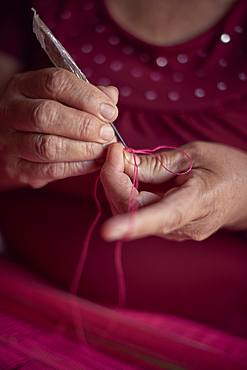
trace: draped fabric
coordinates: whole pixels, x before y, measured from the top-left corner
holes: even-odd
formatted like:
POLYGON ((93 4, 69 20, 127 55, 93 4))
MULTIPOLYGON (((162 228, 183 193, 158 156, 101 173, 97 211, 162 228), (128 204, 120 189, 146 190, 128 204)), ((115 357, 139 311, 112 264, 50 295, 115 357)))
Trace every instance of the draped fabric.
POLYGON ((0 258, 0 292, 1 296, 0 307, 0 369, 12 369, 21 366, 32 369, 110 369, 143 370, 152 369, 199 370, 246 369, 247 363, 247 341, 194 322, 167 315, 154 314, 142 311, 132 311, 112 310, 106 307, 102 307, 81 299, 75 300, 67 294, 52 286, 43 280, 2 258, 0 258), (86 340, 79 345, 75 340, 76 336, 75 332, 80 329, 79 320, 83 326, 86 340), (73 316, 79 309, 80 315, 73 316))

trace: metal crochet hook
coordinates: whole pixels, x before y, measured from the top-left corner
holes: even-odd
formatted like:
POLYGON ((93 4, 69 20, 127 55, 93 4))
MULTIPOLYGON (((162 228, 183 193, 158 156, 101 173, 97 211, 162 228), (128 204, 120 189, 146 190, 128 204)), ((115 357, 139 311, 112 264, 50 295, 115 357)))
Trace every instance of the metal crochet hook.
MULTIPOLYGON (((33 31, 35 34, 42 47, 55 67, 62 68, 68 70, 86 82, 89 83, 89 82, 84 73, 78 67, 73 59, 67 51, 62 45, 55 37, 50 30, 45 24, 39 17, 36 12, 36 11, 33 7, 32 9, 34 13, 33 22, 33 31)), ((125 143, 117 129, 113 123, 110 123, 116 135, 122 144, 126 147, 128 146, 125 143)))

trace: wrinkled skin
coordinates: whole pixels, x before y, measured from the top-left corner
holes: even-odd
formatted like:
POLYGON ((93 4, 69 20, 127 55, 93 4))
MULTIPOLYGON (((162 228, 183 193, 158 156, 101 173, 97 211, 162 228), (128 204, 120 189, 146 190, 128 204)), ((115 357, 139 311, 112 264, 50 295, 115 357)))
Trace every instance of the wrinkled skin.
POLYGON ((1 160, 0 169, 1 184, 13 187, 18 187, 23 184, 37 188, 41 187, 54 180, 90 173, 100 168, 97 159, 104 156, 104 144, 114 140, 114 131, 108 123, 114 121, 118 114, 116 105, 118 98, 117 88, 109 87, 102 87, 98 88, 79 79, 71 73, 62 69, 50 68, 42 70, 16 75, 11 78, 0 99, 0 156, 1 160))
MULTIPOLYGON (((193 168, 188 174, 175 177, 176 186, 163 194, 143 191, 139 192, 135 189, 134 194, 138 202, 139 210, 132 216, 127 211, 130 193, 132 186, 131 178, 133 178, 134 163, 132 154, 124 152, 121 144, 111 144, 108 150, 106 161, 101 171, 101 179, 114 216, 105 223, 102 230, 102 234, 105 239, 110 241, 122 238, 135 239, 151 235, 155 235, 169 239, 180 241, 188 239, 200 241, 208 237, 220 228, 224 227, 234 230, 245 230, 247 226, 247 154, 231 147, 214 143, 202 142, 192 142, 181 147, 189 155, 193 162, 193 168)), ((167 182, 173 175, 163 169, 156 157, 144 155, 137 155, 138 175, 140 181, 146 183, 161 184, 167 182)), ((189 168, 189 161, 181 152, 175 150, 158 153, 159 157, 166 167, 175 172, 182 172, 189 168)))

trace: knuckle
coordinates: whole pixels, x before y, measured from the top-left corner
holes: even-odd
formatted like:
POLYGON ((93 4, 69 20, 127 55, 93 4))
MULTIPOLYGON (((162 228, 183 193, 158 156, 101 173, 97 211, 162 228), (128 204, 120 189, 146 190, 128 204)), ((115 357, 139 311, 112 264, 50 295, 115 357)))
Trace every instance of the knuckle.
POLYGON ((83 139, 90 138, 92 132, 92 128, 94 127, 92 120, 93 122, 93 120, 91 116, 86 114, 83 118, 83 120, 79 126, 78 124, 78 137, 83 139))
POLYGON ((56 96, 68 86, 68 71, 58 68, 51 68, 45 76, 44 80, 44 84, 43 87, 48 94, 54 97, 56 96))
POLYGON ((20 79, 21 81, 21 74, 16 74, 12 76, 11 76, 6 86, 6 90, 10 90, 12 91, 16 89, 16 86, 20 85, 19 84, 20 79))
POLYGON ((39 155, 41 160, 48 161, 53 161, 58 160, 63 152, 64 152, 63 147, 63 141, 62 139, 52 135, 39 135, 37 140, 36 147, 36 151, 39 155))
POLYGON ((45 165, 41 167, 41 174, 43 178, 46 178, 50 180, 51 181, 53 181, 64 177, 66 173, 66 163, 60 162, 62 163, 50 163, 45 165))
POLYGON ((97 97, 96 91, 92 90, 94 89, 90 89, 86 88, 88 89, 83 89, 82 92, 83 96, 82 97, 83 100, 85 105, 87 106, 88 105, 92 105, 92 103, 98 100, 98 95, 97 97))
MULTIPOLYGON (((158 175, 163 173, 164 171, 164 167, 163 169, 162 162, 167 167, 169 167, 166 155, 164 153, 160 154, 159 153, 155 153, 155 155, 151 155, 141 156, 141 162, 145 160, 145 167, 149 170, 144 172, 146 173, 142 175, 145 179, 145 181, 147 181, 151 183, 156 182, 157 177, 158 175)), ((142 176, 141 172, 139 176, 142 176)), ((139 179, 142 180, 144 179, 139 179)))
POLYGON ((102 145, 94 143, 95 142, 88 142, 85 147, 85 152, 86 160, 91 159, 95 159, 99 152, 99 148, 102 148, 102 145))
POLYGON ((40 102, 36 107, 35 107, 31 113, 30 118, 31 121, 33 126, 39 131, 43 131, 47 129, 52 122, 56 119, 57 114, 57 110, 55 102, 47 100, 40 102))

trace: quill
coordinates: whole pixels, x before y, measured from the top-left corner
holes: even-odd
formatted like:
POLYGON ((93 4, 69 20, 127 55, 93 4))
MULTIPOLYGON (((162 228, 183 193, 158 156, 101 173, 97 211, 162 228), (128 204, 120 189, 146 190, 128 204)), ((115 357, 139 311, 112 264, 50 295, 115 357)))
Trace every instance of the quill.
MULTIPOLYGON (((33 22, 33 31, 35 34, 42 47, 55 67, 64 69, 68 70, 74 74, 79 78, 83 80, 88 83, 89 82, 85 75, 76 64, 74 60, 63 46, 55 37, 50 30, 45 24, 39 17, 34 8, 32 8, 34 13, 33 22)), ((117 129, 113 123, 110 123, 116 135, 122 144, 126 147, 125 143, 117 129)))

